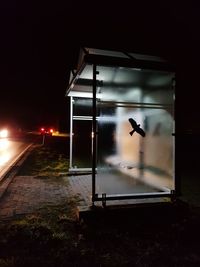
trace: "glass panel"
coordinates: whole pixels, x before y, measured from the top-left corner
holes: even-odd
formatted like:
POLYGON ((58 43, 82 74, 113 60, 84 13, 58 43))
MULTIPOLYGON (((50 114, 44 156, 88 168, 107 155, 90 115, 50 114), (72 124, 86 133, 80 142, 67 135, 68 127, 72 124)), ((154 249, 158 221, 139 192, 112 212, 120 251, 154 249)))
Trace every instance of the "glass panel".
POLYGON ((99 66, 98 69, 99 74, 97 76, 98 80, 102 82, 98 92, 102 101, 114 101, 120 103, 134 103, 141 104, 139 103, 148 104, 171 105, 173 102, 173 90, 171 89, 172 81, 174 77, 174 74, 169 72, 149 70, 145 70, 129 68, 119 67, 111 67, 99 66))
MULTIPOLYGON (((134 86, 119 86, 123 80, 119 81, 119 77, 113 78, 116 83, 109 86, 104 82, 100 90, 101 98, 97 100, 98 114, 97 156, 96 193, 100 194, 104 193, 113 195, 118 194, 153 193, 174 190, 173 167, 173 136, 172 136, 174 124, 173 111, 173 92, 172 87, 173 73, 163 73, 145 70, 140 72, 138 79, 134 86), (169 80, 162 86, 160 81, 157 85, 155 83, 164 77, 169 80), (144 80, 142 79, 148 75, 148 79, 144 80), (150 87, 150 79, 152 82, 150 87)), ((127 74, 135 74, 134 70, 122 69, 127 74)), ((129 84, 133 82, 133 77, 129 79, 127 75, 126 83, 129 84)), ((115 69, 117 75, 119 68, 109 68, 114 72, 115 69)), ((98 67, 99 74, 105 67, 98 67)))
POLYGON ((92 159, 91 151, 92 147, 92 140, 91 136, 92 130, 92 98, 74 97, 72 101, 73 105, 73 133, 72 156, 72 168, 78 168, 76 169, 85 168, 92 168, 92 163, 91 165, 92 159))
POLYGON ((117 107, 116 108, 100 105, 101 114, 98 121, 98 160, 97 167, 98 171, 97 178, 97 193, 118 194, 142 193, 164 191, 168 189, 174 189, 173 180, 173 142, 172 138, 173 126, 173 119, 171 114, 165 109, 137 108, 117 107), (133 128, 129 119, 132 118, 139 125, 137 131, 133 132, 133 128), (143 136, 145 132, 145 138, 143 136))
POLYGON ((91 139, 92 126, 92 122, 87 120, 84 121, 80 120, 74 120, 73 123, 73 149, 72 164, 73 168, 90 168, 92 167, 91 152, 91 145, 92 137, 91 139))
POLYGON ((73 115, 76 116, 92 116, 92 99, 90 98, 80 98, 74 97, 73 100, 73 115))

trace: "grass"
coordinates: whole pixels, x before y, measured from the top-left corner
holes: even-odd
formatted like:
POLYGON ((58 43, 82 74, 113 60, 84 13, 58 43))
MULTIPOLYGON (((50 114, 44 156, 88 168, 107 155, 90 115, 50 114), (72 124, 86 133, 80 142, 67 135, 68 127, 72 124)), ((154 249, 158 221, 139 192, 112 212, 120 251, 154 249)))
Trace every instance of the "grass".
POLYGON ((62 173, 67 173, 68 169, 68 159, 65 154, 55 150, 48 146, 36 146, 34 150, 32 152, 28 157, 26 161, 26 164, 24 164, 19 173, 19 175, 27 175, 43 177, 57 177, 62 176, 62 173))
POLYGON ((76 225, 73 212, 76 201, 75 199, 68 199, 67 201, 54 205, 42 207, 41 210, 36 213, 25 216, 5 222, 2 222, 0 226, 0 266, 59 266, 59 262, 64 258, 65 254, 72 255, 76 249, 76 242, 77 238, 76 229, 76 225))
MULTIPOLYGON (((55 205, 47 205, 42 207, 35 213, 20 217, 0 222, 0 267, 30 267, 34 266, 57 267, 62 267, 67 266, 72 267, 126 267, 130 266, 145 267, 155 266, 164 267, 177 267, 200 266, 200 248, 199 244, 200 236, 200 210, 197 208, 191 208, 181 202, 176 202, 173 206, 141 208, 107 211, 109 210, 94 211, 91 215, 80 221, 76 221, 76 206, 78 203, 78 198, 74 197, 69 197, 65 200, 55 205)), ((33 175, 46 178, 47 174, 59 180, 60 174, 67 171, 68 159, 64 153, 49 146, 40 147, 35 147, 35 150, 30 154, 21 170, 20 175, 33 175)))
POLYGON ((13 220, 0 223, 0 266, 19 267, 30 266, 46 266, 51 267, 78 266, 82 267, 87 266, 163 266, 199 266, 200 261, 199 246, 199 240, 200 236, 199 227, 199 219, 195 216, 182 211, 177 207, 173 210, 168 208, 165 211, 156 209, 147 210, 143 209, 130 212, 123 211, 118 214, 115 212, 109 212, 97 213, 82 222, 75 221, 75 208, 77 200, 75 197, 57 205, 45 206, 39 212, 13 220))

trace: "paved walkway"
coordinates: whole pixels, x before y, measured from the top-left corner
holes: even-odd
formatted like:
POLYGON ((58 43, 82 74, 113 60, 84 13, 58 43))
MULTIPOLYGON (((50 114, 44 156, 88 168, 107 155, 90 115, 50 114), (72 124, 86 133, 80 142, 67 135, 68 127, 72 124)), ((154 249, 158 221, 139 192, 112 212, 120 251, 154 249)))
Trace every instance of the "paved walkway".
MULTIPOLYGON (((74 194, 78 196, 80 200, 78 205, 83 207, 85 206, 87 207, 92 205, 92 176, 90 175, 79 175, 77 176, 72 176, 68 177, 71 189, 73 193, 74 194)), ((161 197, 156 197, 158 198, 153 198, 147 199, 149 198, 140 199, 136 199, 116 200, 111 200, 107 201, 106 205, 108 206, 131 205, 141 203, 149 204, 154 203, 165 202, 169 202, 170 200, 169 198, 161 197)), ((98 206, 102 206, 102 201, 95 201, 95 205, 98 206)), ((139 190, 141 189, 139 186, 139 190)), ((114 187, 114 185, 111 186, 114 187)), ((136 188, 138 188, 137 185, 136 188)))
MULTIPOLYGON (((57 204, 65 199, 69 196, 75 195, 80 197, 79 206, 83 207, 92 205, 91 196, 91 175, 83 175, 79 176, 73 176, 65 177, 57 179, 45 178, 29 176, 15 176, 12 180, 7 189, 3 195, 0 199, 0 219, 11 217, 15 215, 26 214, 36 211, 43 206, 49 204, 57 204)), ((138 200, 136 199, 133 200, 108 201, 106 205, 120 205, 135 204, 139 201, 145 203, 150 201, 144 200, 138 200)), ((196 201, 192 193, 192 198, 185 199, 196 206, 199 206, 200 201, 199 198, 196 201)), ((150 202, 162 201, 164 200, 158 199, 152 200, 151 198, 150 202)), ((102 202, 95 202, 95 205, 102 206, 102 202)), ((187 194, 184 196, 190 195, 185 192, 187 194)), ((164 201, 169 201, 166 199, 164 201)), ((193 193, 192 189, 190 188, 193 193)))
MULTIPOLYGON (((16 215, 32 213, 32 212, 36 211, 43 206, 49 204, 56 204, 64 200, 69 196, 75 195, 79 197, 79 206, 92 206, 91 195, 91 175, 82 175, 80 176, 73 176, 60 178, 58 179, 42 178, 30 176, 15 176, 9 185, 7 189, 2 198, 0 198, 0 219, 11 217, 16 215)), ((109 205, 130 204, 137 203, 137 200, 122 200, 120 201, 110 201, 106 204, 109 205)), ((95 205, 102 206, 102 202, 95 202, 95 205)))
POLYGON ((0 200, 0 218, 11 217, 15 215, 25 214, 33 212, 44 205, 49 204, 54 204, 58 203, 66 198, 70 193, 70 186, 68 186, 67 178, 59 178, 59 183, 57 179, 43 179, 35 177, 29 176, 15 176, 1 199, 0 200))
MULTIPOLYGON (((73 193, 74 194, 78 195, 80 200, 79 205, 80 206, 91 206, 92 204, 91 196, 92 194, 92 176, 90 175, 80 175, 76 176, 72 176, 68 177, 71 189, 73 193)), ((199 192, 200 184, 200 180, 195 178, 197 177, 193 174, 190 174, 186 175, 186 174, 182 176, 182 195, 179 199, 196 207, 200 207, 200 196, 199 192)), ((156 198, 152 199, 145 198, 147 199, 135 199, 123 200, 107 201, 107 205, 124 205, 142 203, 148 204, 149 203, 163 202, 167 202, 170 200, 167 198, 156 198)), ((94 203, 97 206, 102 206, 102 201, 98 201, 94 203)), ((139 190, 141 189, 140 187, 139 190)))

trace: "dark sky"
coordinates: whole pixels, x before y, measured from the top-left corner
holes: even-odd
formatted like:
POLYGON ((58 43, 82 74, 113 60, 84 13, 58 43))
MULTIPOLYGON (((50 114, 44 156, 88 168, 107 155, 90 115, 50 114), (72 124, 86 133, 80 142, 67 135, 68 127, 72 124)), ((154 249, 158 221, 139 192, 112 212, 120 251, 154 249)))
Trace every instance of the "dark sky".
POLYGON ((200 45, 199 26, 199 11, 198 1, 140 1, 74 1, 24 1, 10 1, 4 1, 0 10, 1 26, 1 75, 0 86, 1 90, 0 107, 0 120, 10 120, 17 123, 22 127, 35 127, 39 124, 47 123, 52 124, 65 121, 68 111, 68 103, 65 97, 65 92, 68 80, 69 69, 73 67, 76 61, 76 56, 80 46, 114 49, 162 55, 173 61, 177 69, 179 80, 178 102, 187 107, 189 102, 195 102, 190 107, 190 112, 183 110, 181 114, 185 117, 193 116, 195 123, 199 119, 198 101, 195 95, 199 89, 198 79, 199 75, 199 49, 200 45))

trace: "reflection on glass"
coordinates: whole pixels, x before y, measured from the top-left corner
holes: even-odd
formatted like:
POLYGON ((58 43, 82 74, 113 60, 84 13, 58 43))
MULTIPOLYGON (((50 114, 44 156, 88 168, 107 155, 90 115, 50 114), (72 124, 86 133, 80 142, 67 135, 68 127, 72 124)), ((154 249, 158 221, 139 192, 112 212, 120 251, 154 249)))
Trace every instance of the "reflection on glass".
POLYGON ((93 153, 96 152, 97 167, 93 172, 95 178, 96 194, 123 194, 146 193, 169 192, 174 189, 174 147, 172 134, 174 127, 173 103, 174 99, 173 81, 174 77, 174 72, 134 68, 130 68, 115 66, 97 66, 96 85, 96 107, 93 107, 93 66, 87 63, 78 79, 75 87, 71 93, 73 97, 73 152, 73 168, 84 168, 92 167, 92 138, 97 146, 93 148, 93 153), (96 115, 96 119, 97 129, 92 133, 92 123, 93 115, 96 115))
POLYGON ((92 163, 91 156, 91 152, 92 144, 91 146, 92 139, 92 135, 91 137, 92 131, 92 122, 88 120, 74 120, 73 128, 73 143, 74 141, 73 150, 72 154, 73 152, 72 166, 75 168, 91 168, 91 161, 92 163))
POLYGON ((76 116, 92 116, 92 99, 88 98, 80 98, 74 97, 73 100, 73 115, 76 116))
POLYGON ((99 91, 102 101, 125 102, 132 103, 155 104, 167 104, 171 105, 173 102, 173 97, 172 82, 174 74, 170 72, 150 70, 140 70, 132 68, 112 67, 98 66, 98 79, 103 81, 99 91))
MULTIPOLYGON (((152 193, 165 191, 168 192, 174 189, 173 164, 173 138, 172 136, 174 124, 173 111, 173 96, 172 83, 173 73, 145 70, 138 70, 123 68, 116 68, 110 76, 108 81, 104 82, 100 92, 102 97, 97 100, 98 113, 97 160, 97 176, 96 191, 99 195, 103 193, 110 194, 152 193)), ((98 67, 99 74, 107 68, 109 73, 110 67, 98 67)))
MULTIPOLYGON (((98 128, 98 167, 99 173, 98 180, 102 185, 103 173, 107 177, 116 172, 120 175, 126 175, 153 187, 153 191, 156 188, 160 190, 169 189, 173 189, 173 155, 172 157, 173 145, 171 134, 173 130, 173 119, 170 113, 163 109, 145 109, 116 107, 112 120, 106 120, 106 110, 109 114, 109 107, 106 107, 106 109, 102 109, 102 114, 99 119, 98 128), (136 131, 131 135, 133 128, 129 121, 131 117, 140 125, 140 129, 145 133, 145 137, 136 131)), ((122 188, 114 193, 118 194, 122 193, 122 188)), ((112 187, 114 188, 115 184, 113 183, 112 187)))

